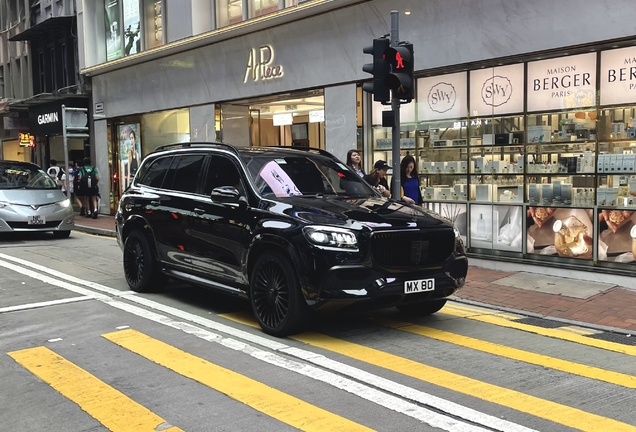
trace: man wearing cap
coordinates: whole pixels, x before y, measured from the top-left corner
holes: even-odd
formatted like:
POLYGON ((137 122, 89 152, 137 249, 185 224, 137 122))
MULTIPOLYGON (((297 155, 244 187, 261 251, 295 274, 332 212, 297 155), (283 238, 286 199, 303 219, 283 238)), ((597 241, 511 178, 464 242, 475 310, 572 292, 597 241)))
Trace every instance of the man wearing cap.
POLYGON ((382 160, 378 160, 374 165, 374 167, 370 174, 364 176, 363 179, 378 190, 381 194, 387 198, 391 196, 387 180, 386 178, 387 172, 391 168, 386 161, 382 160))

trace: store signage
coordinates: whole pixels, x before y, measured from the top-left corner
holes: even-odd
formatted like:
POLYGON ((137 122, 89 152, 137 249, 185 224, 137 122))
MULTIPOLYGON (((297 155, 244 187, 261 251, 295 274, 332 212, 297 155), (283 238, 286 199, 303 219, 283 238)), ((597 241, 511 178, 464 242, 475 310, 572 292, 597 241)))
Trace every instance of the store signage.
POLYGON ((279 114, 274 114, 273 117, 273 125, 276 126, 280 126, 289 125, 293 124, 293 117, 292 113, 283 113, 279 114))
POLYGON ((19 136, 19 143, 20 147, 35 147, 35 137, 32 135, 28 133, 20 133, 19 136))
POLYGON ((325 116, 324 110, 315 110, 313 111, 309 111, 309 123, 315 123, 324 122, 325 116))
POLYGON ((610 105, 636 102, 636 47, 625 48, 601 52, 601 60, 600 101, 600 105, 610 105))
POLYGON ((472 116, 497 115, 523 112, 524 94, 524 67, 522 63, 514 65, 482 69, 470 72, 470 111, 472 116))
POLYGON ((466 72, 433 77, 423 78, 418 80, 418 117, 419 121, 423 121, 463 117, 467 117, 467 76, 466 72))
POLYGON ((528 111, 538 111, 582 108, 594 106, 596 102, 596 53, 590 53, 575 56, 571 56, 528 63, 527 85, 528 89, 528 111))
POLYGON ((38 115, 37 117, 37 121, 39 125, 57 122, 59 122, 59 114, 56 112, 51 112, 53 113, 49 113, 38 115))
POLYGON ((264 45, 258 48, 252 48, 249 52, 244 79, 244 83, 247 83, 248 79, 250 79, 255 82, 262 80, 262 81, 282 78, 284 75, 283 67, 280 65, 273 65, 275 53, 274 48, 270 45, 264 45))
MULTIPOLYGON (((53 135, 58 135, 62 134, 62 111, 61 106, 64 104, 80 108, 87 108, 87 100, 81 100, 74 100, 70 101, 73 105, 69 104, 69 100, 61 100, 56 102, 40 105, 32 106, 29 110, 30 127, 29 128, 31 134, 36 136, 53 135)), ((85 113, 75 112, 67 112, 67 119, 66 117, 67 126, 74 127, 82 127, 87 125, 87 117, 85 113)))

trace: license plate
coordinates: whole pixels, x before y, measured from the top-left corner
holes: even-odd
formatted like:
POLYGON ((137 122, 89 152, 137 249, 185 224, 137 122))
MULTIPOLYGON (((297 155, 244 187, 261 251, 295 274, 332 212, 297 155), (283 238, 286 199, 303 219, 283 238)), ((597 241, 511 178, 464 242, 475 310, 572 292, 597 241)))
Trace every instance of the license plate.
POLYGON ((43 216, 29 216, 28 219, 28 225, 41 225, 45 224, 45 217, 43 216))
POLYGON ((404 290, 405 294, 417 293, 422 292, 433 291, 435 288, 435 279, 422 279, 418 280, 404 281, 404 290))

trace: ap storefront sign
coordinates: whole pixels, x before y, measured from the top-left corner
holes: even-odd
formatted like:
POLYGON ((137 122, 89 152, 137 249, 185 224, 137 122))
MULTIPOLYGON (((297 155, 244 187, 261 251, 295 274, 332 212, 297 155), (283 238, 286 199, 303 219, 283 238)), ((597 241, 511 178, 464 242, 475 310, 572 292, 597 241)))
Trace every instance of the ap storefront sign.
POLYGON ((417 84, 418 120, 423 121, 462 118, 467 116, 467 72, 458 73, 419 79, 417 84))
POLYGON ((497 115, 523 112, 524 96, 524 68, 523 64, 517 64, 515 65, 482 69, 470 72, 470 112, 473 117, 492 115, 497 115))
POLYGON ((589 53, 580 55, 557 58, 528 63, 527 85, 528 89, 528 111, 532 112, 552 110, 558 110, 590 107, 595 105, 596 89, 596 53, 589 53))
POLYGON ((625 48, 601 52, 600 105, 610 105, 632 103, 636 102, 636 47, 625 48))

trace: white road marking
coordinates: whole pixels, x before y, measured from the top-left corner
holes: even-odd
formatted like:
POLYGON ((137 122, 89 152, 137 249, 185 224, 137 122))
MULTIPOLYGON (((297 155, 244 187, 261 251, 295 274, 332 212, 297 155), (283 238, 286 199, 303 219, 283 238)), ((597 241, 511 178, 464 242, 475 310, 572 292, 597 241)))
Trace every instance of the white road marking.
POLYGON ((54 339, 50 339, 46 342, 52 343, 57 342, 64 340, 61 338, 52 338, 54 339))
POLYGON ((64 304, 71 303, 88 300, 92 300, 96 298, 93 294, 89 296, 84 296, 68 298, 63 299, 40 302, 19 305, 1 308, 0 309, 0 313, 19 311, 41 308, 54 305, 64 304))
MULTIPOLYGON (((110 288, 94 282, 83 280, 25 260, 0 253, 0 258, 15 262, 64 279, 60 281, 11 264, 0 261, 0 265, 32 277, 62 288, 81 290, 95 294, 91 291, 76 287, 63 281, 70 281, 150 308, 234 337, 309 362, 338 374, 347 376, 376 388, 392 393, 400 398, 413 400, 458 418, 502 432, 537 432, 530 428, 492 416, 392 381, 328 358, 323 355, 291 346, 193 314, 147 299, 135 295, 131 292, 125 292, 110 288)), ((97 299, 110 305, 148 319, 164 324, 170 322, 171 318, 125 303, 113 300, 109 297, 96 295, 97 299)), ((179 323, 181 330, 187 329, 203 339, 212 341, 223 340, 223 345, 230 347, 241 346, 245 350, 259 350, 235 339, 225 338, 187 323, 179 323)), ((448 417, 441 414, 432 413, 449 421, 448 417)), ((464 423, 457 423, 457 427, 470 426, 464 423)), ((406 416, 413 412, 411 408, 405 412, 406 416)), ((383 398, 393 397, 382 392, 383 398)), ((416 405, 412 405, 418 409, 427 410, 416 405)), ((277 354, 266 352, 269 357, 277 354)), ((309 377, 317 379, 312 373, 309 377)), ((391 409, 397 409, 392 404, 391 409)), ((451 429, 457 431, 466 429, 451 429)), ((329 373, 318 369, 322 373, 329 373)))

